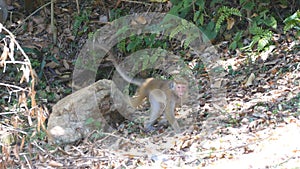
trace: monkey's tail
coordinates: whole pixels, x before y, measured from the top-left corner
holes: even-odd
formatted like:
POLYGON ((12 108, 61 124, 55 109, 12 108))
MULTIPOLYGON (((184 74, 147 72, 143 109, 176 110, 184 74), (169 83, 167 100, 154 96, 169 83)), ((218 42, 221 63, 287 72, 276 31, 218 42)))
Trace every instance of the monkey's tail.
POLYGON ((144 80, 142 79, 133 78, 127 75, 124 71, 125 70, 122 70, 116 61, 112 53, 104 47, 102 46, 98 46, 108 54, 108 58, 113 64, 120 75, 123 79, 130 83, 134 84, 138 86, 141 86, 143 84, 144 80))
POLYGON ((118 66, 116 62, 112 60, 113 64, 114 64, 116 69, 122 78, 128 82, 134 84, 138 86, 141 86, 143 84, 144 80, 142 79, 133 78, 127 75, 124 71, 124 70, 121 69, 119 65, 118 66))

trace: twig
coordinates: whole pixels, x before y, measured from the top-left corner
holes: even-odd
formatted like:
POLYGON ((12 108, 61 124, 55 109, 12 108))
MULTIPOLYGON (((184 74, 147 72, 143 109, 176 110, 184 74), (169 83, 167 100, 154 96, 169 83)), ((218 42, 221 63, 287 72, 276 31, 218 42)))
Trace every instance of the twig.
POLYGON ((29 65, 29 63, 28 62, 20 61, 5 61, 5 63, 9 63, 16 64, 17 63, 18 64, 29 65))
POLYGON ((28 16, 22 21, 22 23, 12 32, 15 33, 23 24, 24 22, 25 24, 25 20, 26 21, 35 14, 45 7, 51 4, 51 2, 49 2, 45 4, 40 7, 28 16))
POLYGON ((33 145, 34 145, 43 152, 45 153, 46 151, 39 146, 35 140, 33 143, 33 145))
MULTIPOLYGON (((34 74, 32 69, 30 60, 26 53, 24 51, 16 40, 15 37, 12 32, 11 32, 7 29, 0 23, 0 28, 6 31, 9 35, 11 39, 17 47, 25 58, 25 62, 26 61, 28 62, 29 70, 30 68, 30 73, 32 78, 32 82, 34 82, 35 79, 34 74)), ((48 2, 47 4, 49 4, 48 2)))
POLYGON ((0 115, 6 115, 13 114, 17 114, 17 112, 15 111, 11 112, 1 112, 0 115))
POLYGON ((53 36, 53 40, 54 44, 56 44, 57 38, 57 30, 54 24, 54 0, 51 0, 51 27, 53 36))
POLYGON ((32 169, 30 162, 28 160, 26 155, 23 155, 27 163, 29 168, 32 169))
POLYGON ((27 89, 25 89, 15 85, 6 84, 4 83, 0 83, 0 86, 4 86, 12 88, 14 88, 18 89, 22 91, 30 91, 27 89))
POLYGON ((126 0, 120 0, 124 2, 134 3, 146 5, 152 5, 150 3, 142 2, 138 1, 126 0))

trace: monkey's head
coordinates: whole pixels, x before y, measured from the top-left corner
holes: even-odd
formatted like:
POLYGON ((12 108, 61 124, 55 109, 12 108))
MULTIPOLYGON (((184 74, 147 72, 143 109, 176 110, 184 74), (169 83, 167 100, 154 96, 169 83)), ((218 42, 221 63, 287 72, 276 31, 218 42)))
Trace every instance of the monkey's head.
POLYGON ((185 79, 181 78, 176 78, 174 81, 173 88, 175 91, 178 97, 179 96, 180 98, 184 98, 183 97, 187 96, 188 92, 188 83, 185 79))
POLYGON ((186 94, 187 90, 187 85, 185 84, 176 84, 175 86, 175 90, 178 96, 181 97, 182 97, 186 94))

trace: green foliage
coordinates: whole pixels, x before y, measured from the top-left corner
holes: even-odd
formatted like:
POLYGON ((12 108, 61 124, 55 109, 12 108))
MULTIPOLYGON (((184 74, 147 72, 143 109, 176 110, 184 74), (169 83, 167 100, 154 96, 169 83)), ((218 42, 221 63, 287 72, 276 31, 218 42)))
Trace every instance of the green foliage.
POLYGON ((89 17, 91 12, 92 11, 87 11, 85 10, 80 13, 80 14, 75 16, 74 21, 75 19, 73 26, 73 34, 74 36, 83 34, 83 33, 87 32, 88 28, 89 17))
POLYGON ((110 12, 110 19, 109 17, 110 21, 113 21, 119 18, 128 14, 128 10, 126 9, 117 8, 115 9, 111 9, 110 12))
MULTIPOLYGON (((194 24, 208 37, 207 38, 203 36, 205 42, 209 39, 214 39, 217 35, 217 33, 213 31, 214 29, 215 24, 212 20, 209 24, 205 24, 205 18, 208 17, 205 10, 206 1, 204 0, 196 0, 198 1, 191 0, 187 0, 183 1, 179 0, 171 0, 173 6, 168 13, 189 20, 193 20, 193 24, 190 22, 186 21, 182 21, 182 25, 178 26, 179 27, 172 28, 172 25, 165 24, 164 27, 166 29, 171 30, 170 37, 170 38, 174 38, 177 34, 189 32, 188 36, 184 41, 184 48, 187 48, 191 42, 195 40, 195 39, 198 35, 189 34, 192 32, 197 32, 194 30, 194 24)), ((169 21, 167 17, 164 20, 169 21)))
POLYGON ((124 39, 122 40, 117 44, 117 48, 122 52, 125 53, 126 51, 126 40, 124 39))
POLYGON ((143 45, 144 46, 143 44, 144 42, 142 37, 136 36, 132 36, 128 39, 130 39, 127 45, 126 50, 129 51, 136 51, 142 49, 143 45))
POLYGON ((151 35, 143 37, 144 39, 145 46, 149 48, 157 48, 159 47, 165 49, 167 48, 167 44, 166 40, 160 39, 155 38, 157 37, 156 34, 151 34, 151 35))
POLYGON ((153 66, 162 61, 158 59, 163 59, 160 57, 164 55, 163 52, 165 51, 159 48, 157 49, 159 50, 141 51, 135 56, 130 58, 131 59, 131 63, 134 63, 134 68, 138 69, 132 71, 138 71, 138 72, 149 69, 150 68, 152 69, 156 66, 153 66), (139 56, 143 56, 144 57, 139 57, 139 56))
POLYGON ((101 130, 101 122, 96 120, 93 118, 88 118, 85 123, 87 124, 85 125, 90 125, 94 126, 100 130, 101 130))
POLYGON ((138 132, 136 125, 137 127, 141 122, 138 121, 140 120, 135 120, 133 121, 128 122, 126 130, 128 131, 128 133, 138 132))
POLYGON ((222 6, 221 9, 220 7, 217 13, 219 17, 218 18, 216 23, 215 30, 217 33, 220 30, 222 22, 227 19, 233 15, 241 17, 242 16, 240 11, 236 8, 230 8, 226 6, 222 6))
MULTIPOLYGON (((129 38, 121 40, 117 45, 118 49, 123 52, 125 53, 129 52, 130 53, 146 48, 156 48, 160 47, 163 48, 167 48, 167 45, 166 40, 156 38, 156 34, 149 34, 151 35, 146 34, 144 35, 134 35, 129 37, 129 38)), ((119 33, 121 34, 120 31, 119 33)))
POLYGON ((176 27, 170 29, 170 34, 169 38, 170 40, 176 36, 177 35, 181 34, 185 34, 186 36, 186 38, 184 40, 184 47, 185 49, 188 48, 191 42, 198 38, 197 33, 199 32, 195 30, 195 28, 194 24, 191 23, 186 20, 181 20, 181 24, 180 24, 176 27))
POLYGON ((228 74, 234 77, 235 76, 241 73, 236 71, 231 67, 233 66, 229 65, 228 68, 228 74))
POLYGON ((300 35, 300 12, 299 10, 297 11, 292 15, 288 17, 284 20, 284 25, 285 23, 284 30, 285 32, 291 29, 293 29, 297 30, 297 33, 299 37, 300 35))
MULTIPOLYGON (((167 30, 165 34, 170 35, 169 40, 179 37, 182 42, 185 49, 198 37, 192 33, 196 33, 194 24, 208 38, 204 40, 214 40, 226 31, 226 35, 229 35, 230 44, 229 49, 232 50, 239 48, 250 51, 254 50, 259 51, 265 50, 270 46, 273 34, 272 30, 277 29, 278 25, 278 13, 276 13, 272 10, 271 1, 262 2, 254 0, 242 0, 233 2, 229 1, 215 0, 210 1, 204 0, 183 0, 170 0, 172 7, 168 13, 186 19, 181 21, 179 25, 173 26, 172 17, 165 17, 161 27, 155 27, 154 31, 167 30), (249 33, 251 35, 250 44, 244 47, 242 42, 244 37, 249 37, 249 33), (224 26, 224 21, 235 26, 229 30, 222 29, 224 26), (234 21, 230 22, 231 17, 235 19, 234 21)), ((166 49, 167 45, 166 41, 157 41, 156 35, 140 36, 134 36, 120 41, 118 48, 123 52, 134 52, 146 48, 150 48, 161 47, 166 49)), ((300 28, 300 12, 298 11, 284 20, 285 25, 284 30, 294 29, 299 30, 300 28)), ((276 1, 275 7, 285 8, 292 3, 285 0, 276 1)), ((112 10, 112 19, 114 19, 124 15, 124 11, 117 9, 112 10)), ((126 26, 118 30, 118 36, 130 31, 126 26)))
MULTIPOLYGON (((41 88, 43 87, 39 88, 39 90, 37 94, 39 97, 40 98, 46 99, 48 103, 49 102, 53 102, 57 101, 56 94, 53 92, 49 92, 45 90, 40 90, 44 88, 45 87, 41 88)), ((39 84, 41 84, 40 82, 39 84)))
POLYGON ((171 0, 171 2, 173 5, 173 6, 168 13, 174 15, 184 18, 187 17, 188 13, 189 15, 192 8, 194 0, 183 0, 185 1, 179 0, 171 0))
POLYGON ((273 32, 269 30, 266 30, 260 27, 257 27, 256 25, 252 27, 249 30, 252 35, 254 35, 251 42, 248 46, 247 46, 242 49, 251 49, 253 48, 256 43, 257 45, 257 49, 258 51, 262 51, 266 46, 270 44, 272 36, 273 36, 273 32))
POLYGON ((211 21, 207 24, 207 25, 199 27, 199 29, 200 29, 202 33, 204 33, 209 40, 215 39, 217 37, 218 33, 219 32, 214 31, 215 26, 215 22, 211 21))
POLYGON ((199 0, 195 2, 198 8, 199 9, 195 11, 193 18, 194 23, 198 26, 203 26, 204 22, 205 14, 205 0, 199 0))
POLYGON ((251 1, 247 0, 240 0, 240 2, 239 2, 243 10, 244 9, 248 11, 250 11, 254 9, 255 8, 255 4, 254 1, 249 0, 251 1))
POLYGON ((241 41, 242 39, 243 31, 240 31, 236 33, 231 44, 230 43, 229 49, 234 50, 237 48, 242 48, 243 45, 241 41))
POLYGON ((255 18, 254 16, 251 20, 253 26, 254 25, 270 27, 274 29, 278 28, 277 27, 277 23, 276 19, 272 16, 270 16, 269 11, 267 8, 266 10, 264 10, 260 12, 259 13, 255 18))
POLYGON ((36 132, 35 130, 36 129, 32 129, 32 132, 35 132, 37 133, 35 134, 31 137, 28 138, 32 141, 41 140, 46 140, 47 136, 47 133, 46 132, 41 130, 40 132, 36 132))
POLYGON ((167 44, 165 40, 162 40, 157 38, 155 33, 151 34, 147 34, 137 35, 133 33, 133 35, 127 38, 123 38, 123 36, 127 34, 132 32, 132 31, 129 26, 125 26, 123 27, 117 31, 116 35, 121 39, 117 45, 118 49, 124 53, 130 52, 131 53, 137 51, 141 49, 148 48, 154 48, 161 47, 166 48, 167 46, 167 44))
MULTIPOLYGON (((254 35, 251 40, 252 40, 250 44, 242 49, 244 49, 250 50, 248 51, 252 51, 254 48, 258 51, 267 50, 271 42, 271 39, 273 35, 273 32, 269 29, 277 29, 278 24, 276 18, 272 15, 274 15, 271 10, 270 12, 270 7, 267 5, 271 3, 272 2, 257 2, 253 0, 243 0, 239 2, 242 6, 242 10, 246 10, 248 12, 245 12, 252 15, 246 16, 249 22, 248 26, 250 34, 254 35)), ((279 2, 282 5, 286 5, 286 2, 283 0, 279 2)), ((234 45, 234 43, 232 47, 231 49, 233 49, 234 45)), ((245 31, 244 34, 249 32, 245 31)), ((236 39, 233 40, 236 41, 236 39)), ((247 34, 245 35, 248 36, 247 34)))
MULTIPOLYGON (((187 24, 185 20, 180 27, 173 28, 169 25, 165 25, 169 29, 171 29, 170 39, 171 38, 184 32, 189 31, 188 22, 192 22, 206 35, 209 40, 216 40, 214 39, 220 36, 217 36, 227 30, 230 38, 232 38, 229 49, 234 50, 238 48, 243 48, 243 42, 242 44, 243 37, 249 37, 249 33, 255 36, 251 39, 251 44, 245 47, 244 48, 250 51, 256 50, 259 51, 266 50, 269 45, 270 45, 273 34, 272 30, 278 29, 278 21, 285 13, 279 15, 278 10, 283 11, 281 10, 293 5, 297 5, 300 3, 281 0, 275 2, 269 1, 244 0, 236 1, 230 1, 214 0, 210 1, 204 0, 187 0, 183 1, 177 0, 171 0, 172 6, 169 13, 186 19, 188 23, 187 24), (239 17, 240 21, 236 19, 232 22, 227 22, 235 25, 236 26, 229 30, 222 29, 225 22, 234 17, 239 17), (234 36, 230 36, 233 32, 234 36)), ((285 25, 284 30, 296 29, 300 35, 300 13, 299 10, 284 20, 285 25)), ((193 37, 186 37, 184 47, 188 46, 193 39, 193 37)))

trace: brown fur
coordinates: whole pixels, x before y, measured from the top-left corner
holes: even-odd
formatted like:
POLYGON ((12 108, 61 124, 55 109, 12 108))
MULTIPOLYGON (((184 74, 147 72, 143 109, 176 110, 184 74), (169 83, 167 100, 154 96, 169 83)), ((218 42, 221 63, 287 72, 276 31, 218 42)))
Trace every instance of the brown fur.
POLYGON ((136 108, 142 104, 145 99, 148 99, 151 105, 150 110, 150 119, 145 124, 146 131, 152 130, 152 126, 160 115, 164 112, 165 117, 173 128, 177 133, 180 129, 175 117, 175 113, 174 113, 176 105, 181 105, 183 100, 188 96, 187 88, 188 84, 186 81, 174 81, 158 79, 150 78, 145 79, 145 80, 133 78, 128 76, 119 66, 111 53, 102 47, 103 50, 107 51, 109 55, 109 59, 111 60, 119 74, 120 74, 122 78, 128 82, 140 86, 136 93, 136 97, 132 98, 131 101, 132 106, 136 108))

